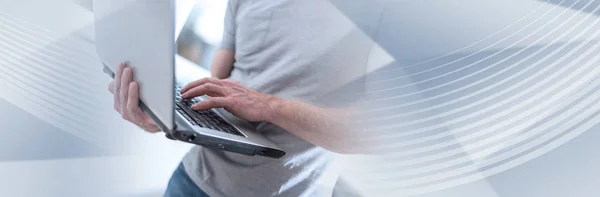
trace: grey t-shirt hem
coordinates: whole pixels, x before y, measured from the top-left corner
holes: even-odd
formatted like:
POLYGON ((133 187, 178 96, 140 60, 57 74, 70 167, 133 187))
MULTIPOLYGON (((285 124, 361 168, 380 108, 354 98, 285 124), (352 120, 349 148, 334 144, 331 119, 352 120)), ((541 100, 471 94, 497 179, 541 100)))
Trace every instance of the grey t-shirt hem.
MULTIPOLYGON (((205 193, 212 197, 218 197, 222 195, 218 195, 216 191, 211 187, 204 182, 197 179, 198 175, 195 172, 197 166, 194 165, 192 159, 194 159, 186 155, 182 161, 184 168, 186 173, 195 184, 205 193)), ((190 152, 192 152, 191 149, 190 152)))

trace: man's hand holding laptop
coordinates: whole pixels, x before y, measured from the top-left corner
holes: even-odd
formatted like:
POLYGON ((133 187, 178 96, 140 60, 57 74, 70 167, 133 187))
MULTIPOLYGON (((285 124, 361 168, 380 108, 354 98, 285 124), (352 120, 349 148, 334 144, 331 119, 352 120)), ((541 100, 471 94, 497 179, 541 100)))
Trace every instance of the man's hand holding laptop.
MULTIPOLYGON (((248 121, 266 121, 271 120, 269 113, 275 111, 270 109, 276 106, 280 99, 270 95, 263 94, 248 88, 235 81, 227 79, 208 78, 204 78, 192 82, 186 85, 181 91, 182 95, 184 99, 189 99, 200 96, 207 95, 211 97, 192 106, 193 110, 207 110, 213 108, 223 108, 238 117, 248 121)), ((131 68, 127 67, 125 63, 120 63, 114 80, 109 83, 109 90, 114 96, 114 108, 121 114, 122 118, 135 124, 147 131, 153 133, 160 131, 159 127, 155 124, 149 116, 143 112, 139 106, 138 84, 133 79, 133 72, 131 68)))
MULTIPOLYGON (((372 152, 363 145, 357 129, 348 123, 349 109, 342 109, 324 108, 300 101, 286 100, 250 89, 233 80, 212 78, 204 78, 188 84, 181 90, 182 96, 186 98, 208 95, 208 99, 195 104, 192 108, 196 110, 205 110, 213 108, 223 108, 239 118, 249 121, 263 121, 272 123, 314 144, 334 152, 343 153, 359 153, 372 152)), ((109 83, 109 90, 114 96, 114 109, 119 112, 123 118, 137 125, 148 132, 155 133, 161 130, 147 114, 143 112, 139 106, 138 85, 133 79, 133 70, 123 63, 118 66, 114 80, 109 83)))
POLYGON ((139 106, 139 87, 137 82, 133 81, 133 70, 126 67, 125 63, 121 63, 118 67, 113 80, 109 84, 109 90, 114 96, 114 109, 121 114, 122 118, 135 124, 147 131, 153 133, 160 132, 160 129, 148 115, 143 112, 139 106))

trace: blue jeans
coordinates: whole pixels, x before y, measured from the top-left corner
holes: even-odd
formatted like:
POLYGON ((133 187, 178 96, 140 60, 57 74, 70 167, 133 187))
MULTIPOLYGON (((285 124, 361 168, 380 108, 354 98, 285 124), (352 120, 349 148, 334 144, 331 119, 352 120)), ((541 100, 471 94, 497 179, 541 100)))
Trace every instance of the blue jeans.
POLYGON ((174 172, 168 184, 167 188, 165 192, 164 197, 210 197, 196 185, 187 174, 184 168, 183 164, 179 164, 178 168, 174 172))

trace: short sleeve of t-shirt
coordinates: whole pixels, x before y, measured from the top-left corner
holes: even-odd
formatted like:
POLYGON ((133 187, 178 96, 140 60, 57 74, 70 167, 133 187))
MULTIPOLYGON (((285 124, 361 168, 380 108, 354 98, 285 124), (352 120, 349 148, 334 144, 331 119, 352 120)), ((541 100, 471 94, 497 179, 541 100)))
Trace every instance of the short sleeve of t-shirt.
POLYGON ((236 22, 235 17, 237 9, 237 0, 229 0, 228 3, 226 12, 224 20, 224 26, 223 37, 222 39, 220 48, 228 50, 235 51, 235 43, 236 31, 236 22))

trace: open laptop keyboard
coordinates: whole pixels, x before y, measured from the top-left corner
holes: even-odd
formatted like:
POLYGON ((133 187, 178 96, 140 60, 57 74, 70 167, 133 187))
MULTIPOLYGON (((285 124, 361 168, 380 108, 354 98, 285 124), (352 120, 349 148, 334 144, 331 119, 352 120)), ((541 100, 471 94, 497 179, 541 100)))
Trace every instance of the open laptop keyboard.
POLYGON ((240 136, 244 136, 241 132, 223 119, 211 110, 194 111, 191 107, 194 104, 200 101, 200 100, 196 98, 192 99, 182 99, 182 96, 180 92, 181 87, 176 86, 176 102, 175 109, 185 118, 194 125, 201 127, 223 132, 240 136))

